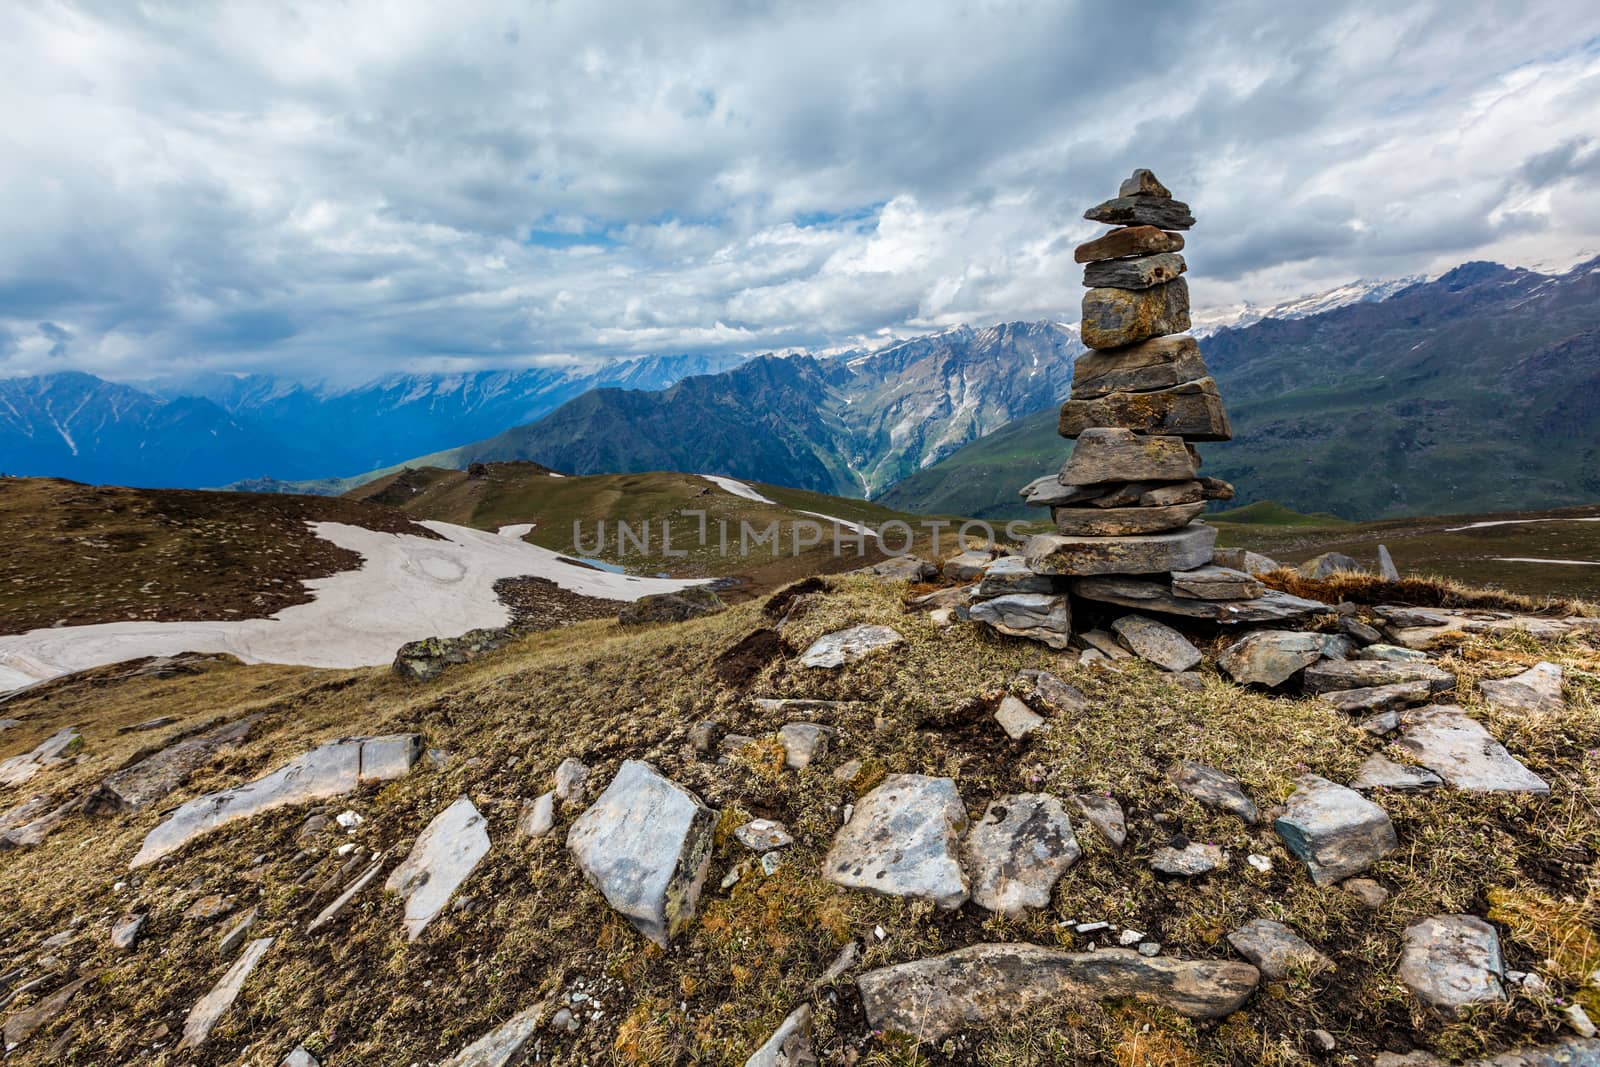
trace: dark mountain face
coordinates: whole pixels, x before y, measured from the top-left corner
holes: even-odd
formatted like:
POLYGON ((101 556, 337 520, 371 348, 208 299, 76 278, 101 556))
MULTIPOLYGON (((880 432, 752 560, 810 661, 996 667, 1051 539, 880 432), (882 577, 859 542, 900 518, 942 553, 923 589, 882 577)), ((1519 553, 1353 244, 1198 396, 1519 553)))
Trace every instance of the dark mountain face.
MULTIPOLYGON (((1554 277, 1487 263, 1468 263, 1432 282, 1415 285, 1381 302, 1359 303, 1295 321, 1266 320, 1242 329, 1223 329, 1202 341, 1202 350, 1227 403, 1236 432, 1233 442, 1203 447, 1207 471, 1237 484, 1240 505, 1271 498, 1300 511, 1330 511, 1348 518, 1549 507, 1593 501, 1600 490, 1600 259, 1554 277)), ((1067 448, 1048 418, 1034 417, 960 451, 938 466, 897 485, 882 501, 897 508, 968 514, 1017 514, 1016 486, 1060 465, 1067 448)))

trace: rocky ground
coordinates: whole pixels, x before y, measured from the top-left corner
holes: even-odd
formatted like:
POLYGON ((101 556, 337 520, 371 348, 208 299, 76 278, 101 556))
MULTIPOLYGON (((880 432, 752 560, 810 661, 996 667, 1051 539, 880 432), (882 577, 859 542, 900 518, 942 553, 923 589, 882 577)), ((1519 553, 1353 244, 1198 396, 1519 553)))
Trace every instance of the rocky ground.
POLYGON ((321 671, 197 658, 103 668, 0 702, 0 900, 0 1009, 11 1063, 204 1064, 746 1063, 931 1064, 1425 1063, 1564 1044, 1564 1062, 1597 1062, 1578 1008, 1600 1017, 1595 909, 1600 879, 1600 638, 1589 621, 1430 614, 1356 602, 1269 639, 1187 624, 1176 640, 1112 607, 1072 620, 1075 637, 1058 651, 960 619, 974 573, 954 568, 950 582, 835 576, 688 622, 623 627, 602 619, 520 637, 419 683, 383 670, 321 671))

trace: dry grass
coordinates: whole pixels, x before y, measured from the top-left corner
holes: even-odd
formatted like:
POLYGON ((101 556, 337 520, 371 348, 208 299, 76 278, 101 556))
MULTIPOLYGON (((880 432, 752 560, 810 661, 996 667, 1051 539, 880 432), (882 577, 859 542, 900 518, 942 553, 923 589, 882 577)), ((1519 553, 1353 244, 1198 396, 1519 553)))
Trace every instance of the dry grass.
POLYGON ((1323 579, 1307 579, 1292 568, 1284 567, 1259 577, 1268 585, 1293 595, 1333 603, 1348 601, 1366 605, 1393 604, 1445 608, 1500 610, 1534 615, 1595 617, 1600 614, 1600 608, 1590 601, 1566 597, 1534 597, 1493 589, 1483 589, 1441 576, 1414 576, 1388 581, 1368 573, 1340 572, 1323 579))
MULTIPOLYGON (((403 851, 430 817, 464 792, 484 811, 496 847, 463 890, 471 904, 443 915, 417 944, 402 940, 397 903, 372 890, 331 930, 307 937, 304 923, 324 902, 342 834, 297 841, 307 810, 287 810, 223 829, 131 879, 124 866, 159 813, 72 819, 41 849, 1 855, 0 970, 41 967, 39 942, 81 918, 75 942, 55 951, 61 972, 105 966, 105 975, 8 1061, 29 1064, 271 1065, 302 1040, 329 1066, 436 1062, 525 1006, 584 984, 602 1014, 573 1035, 543 1032, 541 1053, 549 1063, 742 1063, 852 938, 865 943, 865 967, 894 963, 988 939, 1085 947, 1064 922, 1098 918, 1149 932, 1174 956, 1229 957, 1224 933, 1256 915, 1285 920, 1336 960, 1334 972, 1266 984, 1233 1020, 1195 1025, 1139 1004, 1071 1004, 921 1051, 866 1031, 848 981, 818 1000, 816 1040, 825 1062, 908 1063, 1292 1063, 1305 1061, 1304 1034, 1325 1027, 1358 1059, 1417 1042, 1460 1054, 1553 1035, 1560 1024, 1547 1002, 1524 996, 1454 1024, 1419 1013, 1393 976, 1403 927, 1425 914, 1463 910, 1485 915, 1496 890, 1539 902, 1537 923, 1507 920, 1509 966, 1544 973, 1555 997, 1572 995, 1576 965, 1543 963, 1578 912, 1546 910, 1543 900, 1592 902, 1600 837, 1600 682, 1575 680, 1566 713, 1538 720, 1485 709, 1472 694, 1475 678, 1506 673, 1531 652, 1525 635, 1466 636, 1445 663, 1463 676, 1463 702, 1555 789, 1547 799, 1443 793, 1383 796, 1404 846, 1372 872, 1394 893, 1382 911, 1366 912, 1341 890, 1314 888, 1271 831, 1204 810, 1174 791, 1162 773, 1174 758, 1196 759, 1240 777, 1263 808, 1284 798, 1305 769, 1340 779, 1382 746, 1318 703, 1245 691, 1212 676, 1198 694, 1139 664, 1084 672, 1039 646, 903 613, 896 590, 850 578, 803 602, 782 632, 791 650, 851 622, 892 623, 908 640, 896 650, 829 673, 775 660, 744 690, 717 682, 708 665, 766 619, 754 603, 683 625, 628 630, 598 621, 531 636, 418 687, 379 672, 219 665, 198 676, 57 687, 6 705, 25 725, 0 735, 0 759, 66 725, 83 728, 84 762, 44 772, 32 785, 64 794, 87 786, 156 738, 115 729, 165 713, 186 724, 261 712, 258 735, 202 770, 170 803, 255 776, 323 739, 356 733, 419 729, 448 762, 337 802, 367 816, 355 841, 403 851), (1117 852, 1081 826, 1082 859, 1058 886, 1051 908, 1019 920, 991 917, 970 905, 956 913, 830 887, 816 873, 852 791, 830 771, 855 756, 879 773, 909 771, 956 776, 970 811, 1007 792, 1112 791, 1129 811, 1130 844, 1117 852), (666 954, 643 941, 586 886, 561 845, 573 812, 559 812, 556 834, 532 843, 512 837, 520 801, 546 789, 555 765, 571 754, 593 765, 601 786, 624 758, 646 758, 721 809, 784 820, 797 839, 776 875, 717 890, 722 875, 748 854, 721 834, 698 920, 666 954), (185 1012, 227 967, 215 949, 220 930, 181 919, 193 899, 216 891, 262 907, 259 932, 280 938, 203 1051, 178 1054, 152 1028, 180 1029, 185 1012), (1086 691, 1092 704, 1021 745, 1004 738, 989 713, 1020 667, 1048 667, 1086 691), (855 700, 828 716, 839 734, 830 757, 800 775, 775 765, 770 736, 784 718, 755 708, 751 695, 855 700), (1176 829, 1230 850, 1228 869, 1194 883, 1158 881, 1146 860, 1176 829), (691 725, 709 717, 761 741, 721 767, 697 758, 685 741, 691 725), (109 923, 129 909, 150 912, 149 938, 128 955, 106 947, 109 923), (1242 862, 1253 851, 1273 860, 1265 875, 1242 862)), ((1571 640, 1539 651, 1571 667, 1590 660, 1595 649, 1571 640)))

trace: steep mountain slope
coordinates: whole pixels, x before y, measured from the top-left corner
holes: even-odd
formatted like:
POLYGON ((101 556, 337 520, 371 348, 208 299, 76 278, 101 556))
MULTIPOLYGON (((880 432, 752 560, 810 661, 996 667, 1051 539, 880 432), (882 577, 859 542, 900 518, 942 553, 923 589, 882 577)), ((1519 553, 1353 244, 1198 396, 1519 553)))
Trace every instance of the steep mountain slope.
MULTIPOLYGON (((1208 472, 1237 483, 1241 504, 1272 498, 1300 511, 1331 511, 1348 519, 1552 507, 1590 502, 1600 495, 1600 259, 1555 276, 1473 262, 1379 302, 1358 302, 1323 314, 1218 331, 1203 343, 1203 353, 1226 398, 1237 436, 1232 442, 1203 448, 1208 472)), ((1060 464, 1068 446, 1054 434, 1054 419, 1042 414, 1007 428, 1005 437, 970 446, 883 495, 888 506, 933 513, 1017 514, 1016 486, 1060 464)))
POLYGON ((1070 327, 1043 322, 1003 324, 981 330, 964 326, 868 353, 830 359, 761 357, 719 375, 688 378, 660 394, 600 389, 573 400, 539 421, 469 445, 413 460, 413 464, 463 467, 474 461, 528 459, 571 473, 624 472, 657 469, 712 472, 843 495, 871 495, 1017 417, 1059 402, 1069 387, 1072 361, 1082 349, 1070 327))

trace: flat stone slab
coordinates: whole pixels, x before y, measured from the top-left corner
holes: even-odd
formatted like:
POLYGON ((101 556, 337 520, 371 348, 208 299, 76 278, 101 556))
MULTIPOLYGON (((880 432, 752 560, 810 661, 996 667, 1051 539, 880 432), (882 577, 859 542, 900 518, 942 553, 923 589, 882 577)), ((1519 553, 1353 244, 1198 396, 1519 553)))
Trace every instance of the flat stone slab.
MULTIPOLYGON (((1113 574, 1141 574, 1193 569, 1209 559, 1217 534, 1214 528, 1197 522, 1178 530, 1141 537, 1069 537, 1058 534, 1035 535, 1027 543, 1024 554, 1030 569, 1042 574, 1082 576, 1113 574)), ((1074 583, 1074 593, 1084 583, 1074 583)), ((1185 601, 1194 604, 1209 603, 1201 601, 1185 601)), ((1141 602, 1129 606, 1146 607, 1141 602)))
POLYGON ((1167 779, 1182 792, 1208 808, 1234 815, 1249 825, 1254 825, 1259 819, 1258 807, 1248 796, 1238 780, 1212 768, 1189 761, 1181 761, 1168 768, 1167 779))
POLYGON ((1046 720, 1031 709, 1021 699, 1008 694, 1002 700, 994 716, 1002 728, 1012 740, 1020 740, 1046 725, 1046 720))
POLYGON ((206 1041, 215 1025, 239 995, 244 984, 275 940, 269 937, 251 941, 217 984, 192 1007, 186 1019, 179 1048, 198 1048, 206 1041))
POLYGON ((993 1025, 1045 1004, 1067 999, 1100 1000, 1133 997, 1146 998, 1189 1018, 1219 1018, 1234 1012, 1254 991, 1260 979, 1256 967, 1231 961, 1181 960, 1168 957, 1149 958, 1124 947, 1077 954, 1023 943, 990 943, 866 972, 856 979, 868 1025, 875 1029, 906 1034, 921 1042, 936 1042, 961 1029, 993 1025))
POLYGON ((1427 679, 1370 687, 1327 691, 1317 694, 1317 699, 1351 715, 1368 715, 1376 713, 1394 712, 1400 709, 1429 702, 1433 695, 1433 686, 1427 679))
POLYGON ((969 619, 986 624, 1001 634, 1035 640, 1057 650, 1068 647, 1071 635, 1071 616, 1068 598, 1064 595, 1021 593, 997 597, 974 604, 969 611, 969 619))
POLYGON ((1217 659, 1217 666, 1237 683, 1276 687, 1289 681, 1307 667, 1323 658, 1327 645, 1324 635, 1299 631, 1260 630, 1249 633, 1225 650, 1217 659))
MULTIPOLYGON (((1269 589, 1253 600, 1207 600, 1173 595, 1169 582, 1114 576, 1080 578, 1072 583, 1072 593, 1086 599, 1149 611, 1211 621, 1225 624, 1291 622, 1331 611, 1329 605, 1269 589)), ((1187 529, 1211 529, 1199 523, 1187 529)), ((1162 570, 1192 569, 1192 567, 1173 567, 1162 570)))
POLYGON ((1472 915, 1437 915, 1422 920, 1406 928, 1398 973, 1402 982, 1423 1004, 1452 1017, 1467 1005, 1504 1000, 1504 962, 1497 932, 1491 925, 1472 915))
POLYGON ((627 760, 597 801, 571 825, 566 843, 587 879, 637 930, 662 947, 692 919, 710 862, 718 813, 644 761, 627 760))
POLYGON ((29 781, 41 770, 64 762, 82 748, 82 738, 77 728, 68 726, 45 740, 29 752, 0 761, 0 786, 19 786, 29 781))
POLYGON ((1184 238, 1180 233, 1168 233, 1155 226, 1137 225, 1118 228, 1077 247, 1074 254, 1075 262, 1088 263, 1131 256, 1183 250, 1184 238))
POLYGON ((1065 682, 1051 672, 1039 669, 1028 668, 1018 672, 1018 679, 1030 685, 1034 697, 1062 712, 1077 712, 1087 710, 1089 706, 1089 699, 1080 689, 1065 682))
POLYGON ((439 1067, 520 1067, 525 1061, 524 1053, 533 1041, 545 1019, 547 1006, 545 1002, 540 1002, 519 1012, 507 1021, 462 1049, 439 1067))
POLYGON ((1178 200, 1153 195, 1120 195, 1086 210, 1083 216, 1086 220, 1119 226, 1153 226, 1165 231, 1186 230, 1195 224, 1188 205, 1178 200))
POLYGON ((1540 662, 1525 672, 1508 678, 1480 681, 1479 686, 1485 698, 1491 705, 1512 710, 1541 714, 1552 714, 1564 711, 1566 704, 1563 693, 1563 671, 1560 666, 1549 662, 1540 662))
POLYGON ((1253 576, 1241 570, 1209 564, 1192 570, 1176 572, 1171 575, 1171 588, 1174 595, 1183 598, 1210 600, 1253 600, 1265 594, 1266 586, 1253 576))
POLYGON ((839 830, 823 863, 823 879, 837 885, 889 895, 926 899, 947 910, 959 908, 969 897, 968 881, 960 863, 960 842, 969 822, 954 780, 913 774, 894 774, 859 800, 851 820, 839 830))
POLYGON ((1164 669, 1175 673, 1189 670, 1201 662, 1202 656, 1198 649, 1179 632, 1164 624, 1141 615, 1126 615, 1114 621, 1110 626, 1125 646, 1137 656, 1164 669))
POLYGON ((1163 846, 1154 850, 1150 862, 1151 868, 1161 873, 1185 877, 1196 877, 1218 869, 1226 865, 1228 856, 1225 850, 1218 845, 1195 842, 1190 842, 1180 848, 1172 845, 1163 846))
POLYGON ((1355 791, 1315 775, 1304 775, 1285 804, 1284 813, 1276 819, 1273 826, 1290 850, 1303 861, 1315 885, 1329 885, 1362 872, 1399 846, 1393 824, 1384 810, 1355 791))
POLYGON ((823 669, 837 668, 898 644, 904 640, 903 636, 890 627, 882 625, 862 624, 825 635, 812 643, 801 656, 799 661, 802 666, 823 669))
MULTIPOLYGON (((1460 1067, 1600 1067, 1600 1039, 1580 1037, 1573 1037, 1549 1046, 1525 1046, 1490 1057, 1461 1062, 1460 1067)), ((1446 1061, 1426 1052, 1417 1051, 1404 1055, 1386 1052, 1379 1053, 1375 1061, 1375 1067, 1449 1067, 1446 1061)))
POLYGON ((389 876, 384 887, 404 900, 404 923, 408 940, 415 941, 448 904, 451 897, 491 849, 484 818, 466 796, 462 796, 432 820, 418 838, 410 854, 389 876))
POLYGON ((2 1030, 4 1050, 7 1055, 30 1038, 39 1028, 56 1020, 65 1010, 73 998, 86 986, 96 979, 100 972, 96 970, 62 986, 49 995, 28 1008, 11 1014, 6 1019, 2 1030))
POLYGON ((1175 436, 1144 436, 1125 428, 1102 427, 1086 429, 1078 435, 1073 452, 1059 474, 1059 482, 1072 486, 1102 486, 1108 483, 1159 481, 1190 481, 1196 478, 1196 463, 1182 439, 1175 436))
POLYGON ((1382 790, 1417 791, 1436 788, 1444 784, 1439 776, 1426 768, 1414 767, 1399 763, 1380 754, 1374 754, 1364 761, 1351 783, 1352 788, 1362 791, 1382 790))
POLYGON ((1113 352, 1086 351, 1074 363, 1071 396, 1075 399, 1091 399, 1117 392, 1142 392, 1167 388, 1204 377, 1208 372, 1195 338, 1188 335, 1175 335, 1157 338, 1113 352))
POLYGON ((1085 268, 1084 285, 1092 288, 1107 287, 1130 289, 1142 289, 1172 281, 1186 271, 1186 263, 1181 255, 1170 252, 1161 252, 1148 255, 1093 262, 1085 268))
POLYGON ((1281 979, 1295 972, 1314 972, 1332 968, 1331 961, 1287 926, 1279 922, 1258 918, 1251 920, 1227 936, 1228 943, 1269 978, 1281 979))
POLYGON ((1516 759, 1477 722, 1455 705, 1436 705, 1400 713, 1402 732, 1396 742, 1415 758, 1422 766, 1435 773, 1453 788, 1476 792, 1522 792, 1545 796, 1550 790, 1549 784, 1516 759))
POLYGON ((1305 689, 1311 694, 1412 682, 1425 682, 1435 694, 1451 689, 1456 685, 1456 676, 1430 663, 1359 660, 1329 660, 1307 667, 1303 677, 1305 689))
POLYGON ((814 1067, 817 1063, 811 1044, 811 1033, 813 1010, 808 1002, 794 1009, 783 1021, 764 1044, 747 1059, 744 1067, 814 1067))
POLYGON ((131 766, 107 776, 86 799, 87 810, 138 811, 165 797, 180 786, 197 769, 207 763, 218 753, 238 746, 247 739, 258 716, 252 716, 237 722, 223 724, 176 742, 131 766))
POLYGON ((968 831, 963 850, 974 902, 992 912, 1020 916, 1027 910, 1048 907, 1053 887, 1082 854, 1062 802, 1048 794, 1019 794, 991 800, 982 818, 968 831))
POLYGON ((1057 429, 1060 436, 1074 438, 1087 429, 1097 427, 1120 427, 1144 434, 1178 436, 1190 441, 1226 441, 1232 438, 1231 425, 1213 379, 1204 377, 1165 389, 1143 392, 1115 392, 1093 399, 1068 399, 1060 410, 1057 429))
POLYGON ((1139 536, 1184 528, 1205 510, 1205 502, 1196 502, 1157 506, 1105 507, 1083 505, 1051 508, 1058 533, 1069 536, 1139 536))
POLYGON ((1119 848, 1125 843, 1127 834, 1125 816, 1122 807, 1113 797, 1095 794, 1078 794, 1073 797, 1076 807, 1089 823, 1113 846, 1119 848))
POLYGON ((1019 556, 1003 556, 992 561, 984 567, 977 591, 979 597, 989 598, 1013 594, 1051 594, 1056 592, 1055 579, 1050 576, 1036 574, 1028 568, 1025 559, 1019 556))
POLYGON ((319 746, 258 780, 189 800, 148 834, 129 867, 135 869, 164 857, 194 839, 227 824, 285 806, 313 802, 352 792, 363 783, 395 779, 409 773, 422 751, 421 735, 406 734, 369 738, 351 738, 319 746))

